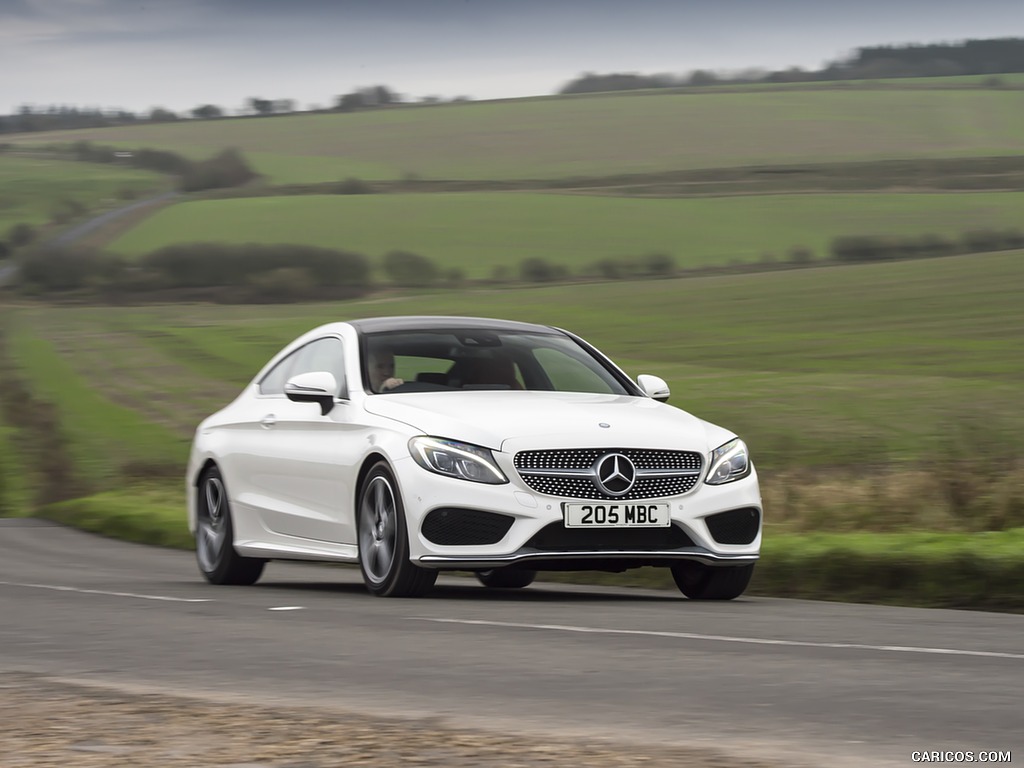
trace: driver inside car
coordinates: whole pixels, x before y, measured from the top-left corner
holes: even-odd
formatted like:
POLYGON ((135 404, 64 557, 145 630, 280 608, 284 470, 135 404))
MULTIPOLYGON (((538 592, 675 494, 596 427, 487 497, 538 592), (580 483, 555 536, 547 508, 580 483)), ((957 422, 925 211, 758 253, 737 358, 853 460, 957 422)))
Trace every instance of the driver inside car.
POLYGON ((368 370, 372 392, 377 393, 393 389, 403 384, 404 380, 394 376, 395 368, 395 361, 393 353, 386 349, 378 349, 370 352, 368 360, 368 370))

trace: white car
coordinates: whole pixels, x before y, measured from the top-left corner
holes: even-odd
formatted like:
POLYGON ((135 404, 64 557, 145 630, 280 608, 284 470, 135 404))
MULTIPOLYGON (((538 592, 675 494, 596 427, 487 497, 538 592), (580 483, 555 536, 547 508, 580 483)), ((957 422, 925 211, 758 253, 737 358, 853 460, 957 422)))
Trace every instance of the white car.
POLYGON ((526 587, 540 570, 622 570, 643 566, 668 566, 683 594, 694 599, 733 599, 745 591, 761 548, 762 508, 758 481, 745 444, 732 433, 667 404, 669 387, 658 377, 642 375, 633 381, 605 355, 571 332, 540 325, 481 318, 426 316, 376 318, 326 324, 305 334, 278 352, 232 403, 203 421, 196 430, 187 471, 189 529, 195 534, 199 569, 215 584, 254 584, 269 559, 359 563, 368 591, 379 596, 417 596, 431 589, 440 570, 472 571, 487 587, 526 587))

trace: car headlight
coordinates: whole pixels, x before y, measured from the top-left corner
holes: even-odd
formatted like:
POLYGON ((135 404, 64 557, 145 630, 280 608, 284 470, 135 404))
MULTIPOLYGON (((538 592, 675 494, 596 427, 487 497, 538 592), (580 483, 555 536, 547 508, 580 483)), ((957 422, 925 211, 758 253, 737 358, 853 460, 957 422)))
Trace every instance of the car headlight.
POLYGON ((415 461, 423 468, 441 475, 480 483, 499 484, 509 482, 497 466, 490 450, 482 447, 443 438, 421 436, 412 438, 409 442, 410 453, 415 461))
POLYGON ((713 485, 719 485, 731 482, 748 476, 751 472, 751 466, 747 447, 741 439, 735 438, 712 452, 710 458, 710 468, 705 483, 713 485))

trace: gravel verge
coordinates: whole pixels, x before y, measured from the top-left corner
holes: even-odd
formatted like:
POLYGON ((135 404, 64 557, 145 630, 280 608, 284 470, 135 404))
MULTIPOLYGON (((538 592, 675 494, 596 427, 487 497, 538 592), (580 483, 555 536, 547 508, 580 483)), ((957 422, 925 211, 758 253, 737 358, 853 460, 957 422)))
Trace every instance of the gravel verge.
POLYGON ((130 766, 137 768, 215 766, 226 768, 310 768, 406 766, 460 768, 520 768, 578 766, 582 768, 687 768, 774 768, 779 764, 697 749, 573 741, 451 727, 434 719, 387 719, 302 707, 252 705, 165 694, 143 693, 71 683, 26 673, 0 673, 0 753, 5 768, 52 766, 83 768, 130 766))

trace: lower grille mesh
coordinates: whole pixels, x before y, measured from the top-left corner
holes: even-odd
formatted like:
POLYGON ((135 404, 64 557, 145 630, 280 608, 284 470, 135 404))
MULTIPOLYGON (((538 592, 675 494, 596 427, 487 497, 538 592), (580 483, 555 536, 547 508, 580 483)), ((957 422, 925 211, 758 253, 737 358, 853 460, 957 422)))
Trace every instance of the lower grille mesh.
POLYGON ((756 537, 760 527, 760 512, 755 508, 741 508, 720 513, 704 518, 709 530, 716 543, 723 544, 743 545, 752 543, 756 537))
POLYGON ((602 528, 584 529, 566 528, 563 523, 552 523, 542 529, 527 542, 526 547, 544 551, 588 550, 601 551, 628 550, 663 550, 694 546, 694 542, 680 527, 673 525, 666 528, 602 528))
POLYGON ((421 530, 425 538, 437 545, 450 546, 485 545, 498 543, 504 537, 513 524, 514 520, 513 516, 478 510, 463 508, 439 508, 431 511, 424 519, 421 530))

